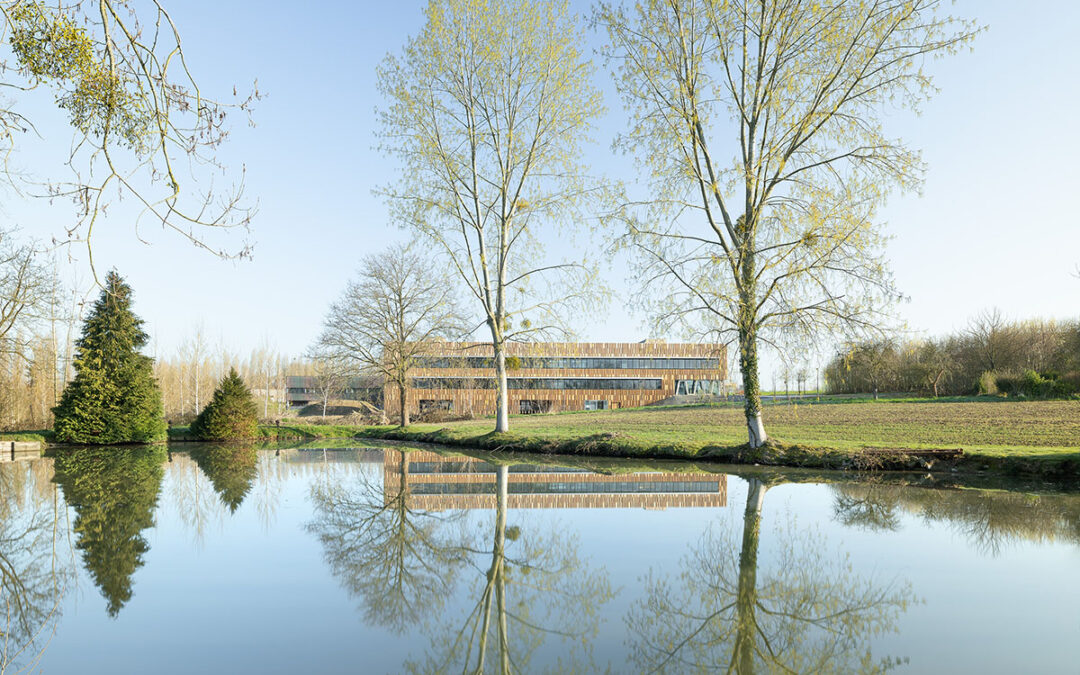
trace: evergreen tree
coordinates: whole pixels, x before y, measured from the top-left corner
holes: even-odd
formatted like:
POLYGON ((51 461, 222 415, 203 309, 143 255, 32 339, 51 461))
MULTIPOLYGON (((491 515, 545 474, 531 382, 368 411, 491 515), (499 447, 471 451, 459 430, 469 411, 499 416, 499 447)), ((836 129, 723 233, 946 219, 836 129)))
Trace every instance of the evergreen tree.
POLYGON ((56 439, 66 443, 106 444, 161 441, 166 435, 161 393, 152 371, 152 359, 139 352, 149 339, 142 329, 143 322, 132 311, 132 290, 114 270, 106 276, 105 287, 84 323, 81 338, 76 342, 75 377, 65 389, 60 402, 54 409, 56 439))
POLYGON ((233 440, 254 438, 257 433, 257 406, 249 389, 235 369, 231 368, 229 373, 221 382, 208 405, 202 410, 189 429, 195 437, 204 440, 233 440))

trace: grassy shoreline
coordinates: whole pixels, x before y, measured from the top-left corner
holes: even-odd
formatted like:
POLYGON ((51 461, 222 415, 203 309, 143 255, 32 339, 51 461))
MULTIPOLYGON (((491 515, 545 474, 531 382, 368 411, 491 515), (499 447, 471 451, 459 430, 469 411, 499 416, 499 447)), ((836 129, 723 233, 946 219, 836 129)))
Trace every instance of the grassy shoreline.
MULTIPOLYGON (((707 405, 513 417, 509 434, 492 433, 492 419, 413 425, 407 428, 306 424, 260 425, 258 441, 300 441, 359 438, 429 443, 491 452, 642 459, 666 459, 836 470, 897 470, 986 472, 1080 482, 1080 401, 980 401, 976 400, 916 401, 902 399, 844 405, 819 403, 767 406, 766 425, 776 441, 756 451, 746 447, 741 408, 729 405, 707 405), (963 449, 959 459, 919 456, 920 452, 933 449, 963 449)), ((0 434, 0 439, 49 441, 48 434, 29 432, 20 434, 0 434)), ((191 441, 184 426, 169 429, 169 442, 191 441)))

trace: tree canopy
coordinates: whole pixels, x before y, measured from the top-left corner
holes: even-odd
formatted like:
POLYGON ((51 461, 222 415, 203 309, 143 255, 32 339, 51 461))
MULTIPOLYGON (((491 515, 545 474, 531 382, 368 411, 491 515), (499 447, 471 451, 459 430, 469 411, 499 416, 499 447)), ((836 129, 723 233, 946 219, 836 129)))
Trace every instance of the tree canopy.
POLYGON ((579 256, 555 258, 545 256, 539 232, 568 231, 595 217, 596 206, 605 191, 580 162, 581 149, 603 107, 601 93, 591 82, 593 67, 580 49, 585 37, 566 0, 520 0, 483 4, 472 0, 434 0, 428 4, 424 29, 406 44, 401 55, 388 58, 378 73, 378 86, 388 103, 380 113, 384 150, 401 161, 400 177, 386 190, 396 220, 414 230, 444 257, 463 283, 492 339, 497 387, 496 431, 509 430, 505 342, 549 334, 567 334, 565 315, 588 308, 604 294, 592 266, 579 256))
POLYGON ((970 43, 977 29, 973 24, 942 15, 942 0, 890 0, 883 2, 796 3, 783 0, 712 2, 700 0, 644 0, 629 8, 603 1, 594 16, 611 38, 605 51, 630 115, 629 129, 618 144, 638 157, 649 175, 648 198, 627 208, 625 241, 639 253, 639 274, 651 312, 660 328, 679 326, 738 344, 750 446, 757 447, 767 440, 759 399, 758 344, 780 345, 828 332, 872 332, 883 323, 883 311, 898 295, 882 255, 884 237, 876 214, 890 190, 916 188, 924 171, 918 153, 885 132, 883 121, 890 108, 917 109, 935 90, 923 66, 926 59, 953 53, 970 43))

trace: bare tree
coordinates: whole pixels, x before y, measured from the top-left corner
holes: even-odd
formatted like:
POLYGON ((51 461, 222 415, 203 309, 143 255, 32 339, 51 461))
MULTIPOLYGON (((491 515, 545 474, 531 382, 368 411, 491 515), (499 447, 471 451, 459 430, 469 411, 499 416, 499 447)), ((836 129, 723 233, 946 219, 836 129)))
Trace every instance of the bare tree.
POLYGON ((1000 368, 1006 363, 1011 362, 1014 356, 1014 343, 1012 327, 1000 309, 995 308, 982 311, 970 320, 965 335, 973 341, 978 352, 983 370, 994 371, 1000 368))
POLYGON ((339 352, 324 348, 321 344, 309 352, 310 365, 312 369, 316 392, 321 403, 322 412, 321 416, 325 419, 330 400, 340 396, 344 389, 349 377, 349 367, 345 360, 339 352))
POLYGON ((12 343, 19 330, 35 320, 46 318, 50 300, 54 295, 56 288, 55 276, 40 262, 40 252, 31 244, 17 242, 15 229, 0 227, 0 351, 20 348, 12 343))
POLYGON ((565 0, 513 0, 488 5, 478 12, 468 0, 433 0, 427 7, 427 23, 419 35, 408 42, 401 56, 387 58, 377 78, 389 106, 381 112, 383 149, 401 161, 400 178, 386 190, 397 219, 414 229, 444 255, 478 304, 493 345, 497 398, 496 432, 509 430, 505 343, 540 335, 569 334, 564 320, 568 312, 587 306, 601 298, 593 267, 583 261, 549 259, 535 234, 542 228, 569 228, 581 224, 605 191, 578 162, 581 147, 602 107, 601 93, 591 84, 592 67, 580 50, 585 38, 565 0))
POLYGON ((349 282, 339 299, 329 309, 319 341, 320 347, 353 364, 356 370, 376 374, 386 385, 397 387, 401 425, 406 427, 409 422, 408 392, 410 372, 419 358, 428 353, 434 340, 457 336, 466 329, 455 300, 450 275, 440 271, 428 258, 410 251, 408 246, 400 245, 363 259, 357 278, 349 282))
POLYGON ((917 154, 884 133, 881 122, 887 105, 916 109, 934 90, 921 65, 928 58, 954 52, 971 42, 976 27, 939 14, 940 0, 887 0, 880 2, 795 3, 782 0, 707 2, 700 0, 644 0, 627 9, 602 1, 594 18, 606 28, 612 44, 606 50, 631 117, 629 132, 618 141, 623 148, 636 152, 651 174, 651 198, 627 210, 627 242, 640 254, 642 282, 660 301, 651 308, 659 326, 695 325, 738 345, 750 446, 757 447, 767 440, 759 399, 758 348, 788 334, 813 335, 840 330, 871 330, 882 324, 882 308, 897 296, 881 254, 883 236, 874 216, 890 187, 916 187, 923 168, 917 154))

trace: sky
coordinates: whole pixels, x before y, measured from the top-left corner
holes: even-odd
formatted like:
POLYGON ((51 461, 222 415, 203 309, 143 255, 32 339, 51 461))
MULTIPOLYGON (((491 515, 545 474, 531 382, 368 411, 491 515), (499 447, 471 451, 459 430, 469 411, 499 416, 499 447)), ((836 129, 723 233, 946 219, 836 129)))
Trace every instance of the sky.
MULTIPOLYGON (((214 342, 241 355, 262 344, 298 356, 316 339, 325 310, 355 272, 361 258, 409 236, 388 220, 386 204, 372 191, 393 176, 394 164, 376 149, 376 68, 389 52, 396 53, 423 25, 423 2, 324 2, 311 5, 269 2, 186 0, 168 4, 183 36, 189 64, 204 91, 228 98, 234 86, 246 91, 256 79, 264 97, 254 109, 255 127, 234 116, 229 142, 220 155, 234 173, 244 168, 247 199, 258 206, 250 237, 255 246, 252 261, 223 261, 193 247, 174 234, 144 227, 137 238, 130 208, 118 204, 95 229, 94 256, 97 269, 116 268, 135 289, 136 311, 144 318, 159 357, 168 355, 201 324, 214 342)), ((996 306, 1011 318, 1080 316, 1080 230, 1074 202, 1080 191, 1080 128, 1080 41, 1075 40, 1080 4, 1048 1, 1027 3, 960 0, 950 10, 987 26, 970 51, 932 63, 930 70, 940 91, 917 115, 895 113, 886 120, 886 132, 921 150, 928 169, 921 193, 894 195, 881 215, 891 239, 886 252, 900 290, 911 299, 896 309, 909 328, 929 336, 962 329, 974 313, 996 306)), ((30 176, 64 177, 60 166, 74 135, 40 92, 25 105, 38 123, 39 137, 25 137, 11 161, 30 176)), ((604 272, 616 295, 606 312, 571 322, 582 340, 633 341, 649 337, 646 318, 623 305, 633 288, 625 259, 615 258, 604 272)), ((596 173, 632 182, 637 168, 609 146, 627 118, 597 56, 596 84, 606 93, 607 110, 584 157, 596 173)), ((0 217, 19 226, 23 234, 45 241, 60 235, 73 218, 71 208, 7 190, 0 192, 0 217)), ((86 288, 90 272, 83 250, 75 246, 61 253, 63 275, 86 288)), ((573 2, 576 11, 587 16, 590 2, 573 2)), ((590 32, 591 50, 599 46, 601 36, 590 32)), ((764 376, 777 366, 767 359, 764 376)))

